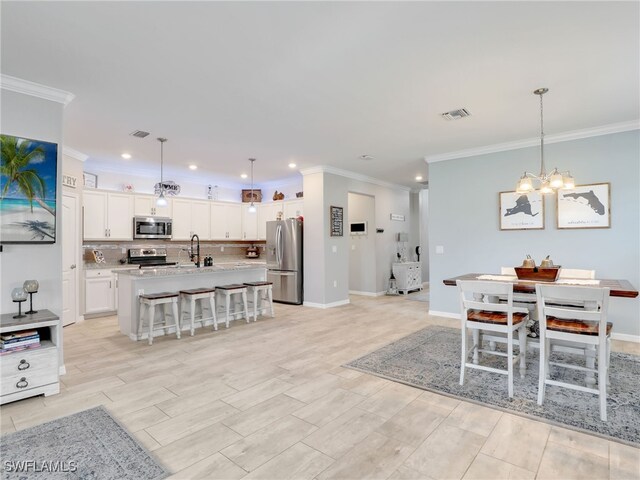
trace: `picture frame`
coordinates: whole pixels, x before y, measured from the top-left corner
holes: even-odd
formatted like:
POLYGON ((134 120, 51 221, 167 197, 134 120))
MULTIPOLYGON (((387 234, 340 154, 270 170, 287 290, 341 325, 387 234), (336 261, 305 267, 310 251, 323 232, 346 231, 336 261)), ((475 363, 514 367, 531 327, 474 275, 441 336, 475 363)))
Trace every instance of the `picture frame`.
POLYGON ((330 237, 342 237, 344 233, 343 230, 344 219, 343 214, 343 207, 334 206, 330 206, 330 237))
POLYGON ((610 183, 598 183, 596 184, 578 185, 572 189, 559 189, 556 193, 556 218, 558 229, 580 229, 611 228, 611 192, 610 183))
POLYGON ((534 191, 523 194, 518 193, 514 191, 507 191, 503 192, 499 192, 499 221, 501 231, 514 230, 539 230, 545 228, 544 199, 543 195, 539 191, 534 191))
POLYGON ((253 189, 253 191, 250 189, 242 189, 242 203, 248 203, 252 202, 257 203, 262 203, 262 193, 260 189, 253 189), (252 191, 253 193, 253 199, 252 196, 252 191))
POLYGON ((58 154, 58 144, 29 138, 1 134, 0 138, 2 155, 0 160, 4 170, 12 170, 16 172, 10 177, 0 174, 0 244, 52 244, 56 242, 56 217, 58 154))
POLYGON ((97 189, 98 187, 98 176, 95 174, 90 173, 86 172, 83 172, 83 186, 84 188, 88 188, 97 189))

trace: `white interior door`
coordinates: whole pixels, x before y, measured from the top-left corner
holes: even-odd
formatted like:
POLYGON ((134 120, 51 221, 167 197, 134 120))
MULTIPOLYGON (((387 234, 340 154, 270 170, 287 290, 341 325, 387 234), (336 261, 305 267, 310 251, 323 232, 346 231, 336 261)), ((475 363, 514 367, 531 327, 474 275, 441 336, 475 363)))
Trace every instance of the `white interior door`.
POLYGON ((62 273, 63 287, 62 291, 63 295, 63 311, 62 316, 63 326, 76 322, 78 315, 78 281, 79 235, 78 197, 76 195, 63 193, 62 212, 62 273))

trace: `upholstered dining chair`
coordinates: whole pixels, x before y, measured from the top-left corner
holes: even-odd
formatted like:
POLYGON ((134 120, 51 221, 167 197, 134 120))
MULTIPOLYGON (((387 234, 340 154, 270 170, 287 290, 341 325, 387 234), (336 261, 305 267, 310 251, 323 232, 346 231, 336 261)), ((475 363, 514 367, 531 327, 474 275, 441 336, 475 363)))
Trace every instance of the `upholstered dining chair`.
POLYGON ((525 325, 528 318, 528 309, 514 306, 513 301, 513 284, 506 282, 480 281, 464 281, 458 280, 457 284, 459 292, 461 309, 461 327, 462 333, 460 385, 464 385, 465 373, 466 368, 478 369, 501 374, 506 374, 508 378, 508 396, 513 398, 513 372, 515 360, 520 360, 520 375, 524 377, 526 366, 526 334, 525 325), (507 353, 482 347, 482 336, 485 331, 506 336, 507 353), (480 354, 487 354, 501 356, 507 359, 507 370, 479 364, 480 354), (514 334, 518 331, 519 348, 518 355, 514 355, 514 334), (472 343, 471 348, 467 348, 468 331, 472 332, 472 343), (500 302, 500 297, 506 297, 506 303, 500 302), (473 361, 469 361, 469 354, 473 354, 473 361))
POLYGON ((547 385, 558 386, 599 395, 601 420, 606 422, 607 416, 606 404, 610 348, 610 337, 612 326, 607 320, 609 297, 609 289, 579 286, 566 286, 537 284, 536 289, 540 330, 540 370, 538 396, 538 404, 543 405, 547 385), (570 345, 580 350, 588 351, 589 347, 595 348, 597 355, 597 369, 587 361, 587 366, 549 361, 555 343, 564 346, 570 345), (597 374, 597 388, 559 381, 550 378, 549 371, 550 365, 597 374), (567 306, 574 303, 582 303, 596 306, 592 309, 567 306))

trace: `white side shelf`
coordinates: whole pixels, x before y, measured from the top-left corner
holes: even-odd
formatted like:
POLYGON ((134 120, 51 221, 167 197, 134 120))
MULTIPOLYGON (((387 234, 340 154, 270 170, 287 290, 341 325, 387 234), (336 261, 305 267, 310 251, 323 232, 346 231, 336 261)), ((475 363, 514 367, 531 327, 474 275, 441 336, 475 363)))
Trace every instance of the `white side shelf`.
POLYGON ((422 283, 421 266, 419 262, 406 262, 402 263, 394 263, 392 267, 393 273, 396 278, 399 292, 405 294, 405 295, 411 291, 418 290, 422 290, 422 283))

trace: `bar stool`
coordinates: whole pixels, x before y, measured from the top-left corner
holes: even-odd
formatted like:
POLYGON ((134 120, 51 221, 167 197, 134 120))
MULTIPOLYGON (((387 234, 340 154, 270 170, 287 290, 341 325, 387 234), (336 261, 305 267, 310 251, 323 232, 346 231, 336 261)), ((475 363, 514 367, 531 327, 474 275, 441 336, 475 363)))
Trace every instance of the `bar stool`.
POLYGON ((269 310, 272 318, 274 317, 273 298, 272 289, 273 291, 273 282, 260 281, 258 282, 245 282, 244 284, 247 288, 249 294, 253 301, 253 312, 254 322, 257 321, 257 314, 265 314, 265 311, 269 310), (262 307, 262 301, 266 299, 269 303, 269 306, 262 307))
MULTIPOLYGON (((228 284, 230 285, 217 286, 215 287, 216 295, 224 295, 225 313, 225 318, 226 328, 229 328, 229 315, 243 314, 248 324, 249 323, 249 319, 247 303, 247 287, 241 284, 228 284), (240 295, 244 310, 238 310, 234 304, 234 310, 230 312, 230 305, 233 295, 240 295)), ((238 300, 236 296, 234 300, 238 300)))
POLYGON ((180 332, 178 312, 178 293, 170 292, 161 292, 163 293, 144 294, 139 296, 139 302, 140 306, 137 336, 138 340, 141 339, 144 321, 145 305, 148 316, 148 344, 152 346, 153 340, 153 334, 154 330, 164 330, 175 326, 177 339, 180 339, 180 332), (154 327, 154 323, 156 306, 162 306, 163 310, 164 324, 161 326, 154 327), (174 325, 169 325, 166 318, 168 313, 166 307, 171 304, 172 311, 170 315, 173 317, 174 325))
POLYGON ((180 325, 184 329, 185 314, 189 312, 190 320, 190 335, 193 336, 195 328, 194 326, 196 303, 200 302, 202 326, 205 326, 205 319, 213 318, 214 326, 214 330, 218 330, 215 302, 215 288, 205 288, 207 287, 179 291, 181 308, 180 325), (210 316, 205 318, 205 309, 209 309, 210 316))

